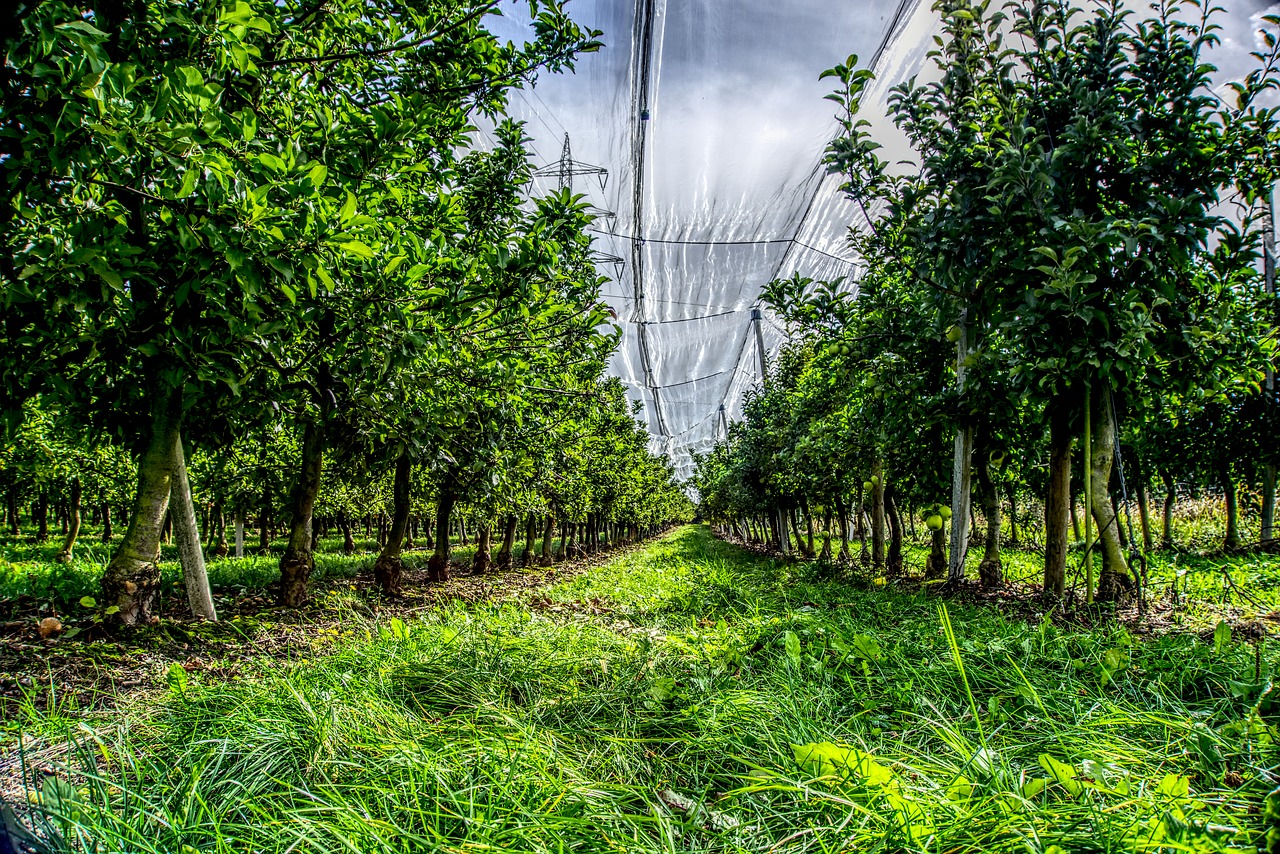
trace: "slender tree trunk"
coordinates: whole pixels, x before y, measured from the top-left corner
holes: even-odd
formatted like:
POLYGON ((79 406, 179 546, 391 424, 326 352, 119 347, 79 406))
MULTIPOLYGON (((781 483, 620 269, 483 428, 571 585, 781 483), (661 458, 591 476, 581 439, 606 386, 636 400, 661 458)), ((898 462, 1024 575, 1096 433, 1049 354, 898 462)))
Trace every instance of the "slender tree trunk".
POLYGON ((403 569, 402 552, 411 506, 411 463, 407 446, 396 459, 393 486, 393 516, 386 541, 374 565, 374 576, 379 587, 384 594, 393 595, 401 592, 403 569))
POLYGON ((222 503, 217 503, 215 510, 215 521, 217 528, 217 538, 214 550, 214 555, 219 558, 227 557, 229 551, 226 534, 226 517, 222 503))
POLYGON ((1260 539, 1265 542, 1276 539, 1275 523, 1276 509, 1277 479, 1277 467, 1273 465, 1263 466, 1261 513, 1261 526, 1260 539))
POLYGON ((1173 549, 1173 519, 1176 502, 1176 484, 1171 473, 1162 473, 1162 477, 1165 487, 1165 496, 1162 508, 1162 522, 1163 526, 1161 542, 1161 549, 1173 549))
POLYGON ((884 489, 886 513, 889 527, 889 540, 886 567, 886 575, 897 576, 903 572, 903 528, 902 519, 897 508, 895 498, 895 490, 893 484, 886 484, 884 489))
POLYGON ((1133 589, 1133 583, 1124 556, 1119 533, 1119 518, 1110 496, 1110 484, 1114 462, 1118 428, 1115 422, 1105 386, 1093 391, 1092 469, 1091 476, 1091 511, 1097 527, 1097 535, 1103 558, 1103 566, 1098 578, 1098 601, 1117 601, 1133 589))
POLYGON ((460 513, 458 522, 459 534, 459 539, 460 545, 464 547, 470 545, 465 515, 461 514, 460 513))
POLYGON ((947 559, 947 541, 946 526, 944 525, 936 530, 930 530, 930 553, 927 560, 924 578, 928 581, 944 579, 949 571, 947 559))
POLYGON ((1229 552, 1239 549, 1240 545, 1238 518, 1238 493, 1237 486, 1228 469, 1224 469, 1222 476, 1222 485, 1224 496, 1226 523, 1226 530, 1223 543, 1223 550, 1229 552))
POLYGON ((873 464, 872 513, 872 557, 873 565, 877 571, 885 571, 886 522, 884 496, 884 469, 882 459, 877 456, 873 464))
MULTIPOLYGON (((959 583, 965 576, 971 509, 971 478, 974 435, 973 425, 962 423, 957 426, 954 440, 951 507, 950 563, 948 570, 948 581, 959 583)), ((955 370, 957 391, 962 397, 966 389, 966 378, 970 337, 968 311, 967 307, 961 311, 956 324, 959 334, 956 344, 955 370)))
POLYGON ((70 488, 70 497, 67 512, 67 528, 62 546, 56 558, 58 562, 67 563, 71 561, 73 551, 81 526, 81 509, 82 498, 80 477, 76 476, 72 480, 70 488))
POLYGON ((457 500, 456 489, 456 472, 448 471, 439 492, 435 522, 436 534, 434 551, 428 562, 428 576, 430 582, 443 582, 449 580, 449 568, 451 553, 450 531, 453 511, 457 500))
POLYGON ((1001 525, 999 492, 992 476, 989 449, 984 441, 976 456, 975 467, 979 482, 980 498, 986 523, 986 539, 983 557, 979 567, 979 579, 982 586, 989 589, 998 587, 1003 584, 1002 564, 1000 554, 1001 525))
POLYGON ((339 511, 337 522, 343 536, 343 554, 349 556, 355 553, 355 544, 351 522, 349 517, 345 510, 339 511))
POLYGON ((217 621, 217 616, 208 579, 185 460, 186 454, 180 434, 175 437, 172 453, 173 465, 173 475, 171 481, 170 510, 183 573, 185 589, 193 618, 209 621, 217 621))
POLYGON ((1153 543, 1150 519, 1150 500, 1146 476, 1142 475, 1137 485, 1137 499, 1144 552, 1149 553, 1153 551, 1153 543))
POLYGON ((846 507, 844 503, 843 495, 838 492, 836 499, 836 510, 841 544, 837 557, 838 561, 846 561, 850 560, 849 539, 849 522, 846 507))
POLYGON ((519 519, 515 514, 510 514, 505 517, 502 543, 498 553, 496 562, 498 570, 507 570, 511 568, 513 560, 513 554, 519 519))
POLYGON ((477 549, 473 558, 472 569, 475 574, 482 574, 487 573, 492 563, 491 552, 491 524, 487 518, 476 522, 476 535, 477 549))
POLYGON ((108 543, 111 541, 113 534, 111 511, 109 502, 104 501, 101 505, 102 527, 102 535, 101 539, 103 543, 108 543))
POLYGON ((1262 531, 1261 536, 1262 542, 1276 539, 1276 466, 1262 466, 1262 531))
POLYGON ((805 520, 806 530, 806 543, 805 554, 807 558, 812 559, 815 557, 815 536, 813 520, 807 500, 802 498, 801 507, 805 520))
POLYGON ((45 492, 41 491, 38 496, 33 515, 36 517, 37 527, 35 538, 36 543, 43 543, 47 541, 49 533, 48 526, 48 498, 45 492))
POLYGON ((1019 518, 1016 486, 1012 481, 1006 482, 1006 497, 1009 507, 1010 537, 1009 543, 1012 548, 1018 548, 1020 544, 1019 539, 1018 518, 1019 518))
POLYGON ((1060 399, 1049 405, 1050 438, 1049 481, 1045 504, 1045 570, 1043 588, 1045 593, 1061 597, 1065 591, 1069 512, 1072 501, 1070 490, 1072 436, 1069 404, 1060 399))
MULTIPOLYGON (((281 574, 279 601, 282 606, 293 608, 301 607, 307 597, 309 580, 314 569, 314 554, 312 550, 312 533, 314 506, 320 487, 323 464, 324 436, 322 427, 309 419, 304 426, 299 474, 291 498, 291 524, 288 543, 279 563, 281 574)), ((268 495, 264 490, 263 531, 267 529, 269 508, 268 495)))
POLYGON ((823 562, 830 562, 832 555, 832 514, 829 505, 824 514, 823 532, 822 536, 823 542, 822 548, 819 554, 818 559, 823 562))
POLYGON ((553 539, 555 531, 555 519, 553 514, 548 513, 544 519, 541 547, 541 565, 546 566, 550 566, 553 562, 553 550, 554 546, 553 539))
POLYGON ((7 495, 7 502, 9 531, 11 535, 16 536, 20 535, 20 517, 19 513, 16 488, 9 488, 7 495))
POLYGON ((1081 542, 1082 536, 1079 519, 1077 513, 1075 497, 1072 493, 1070 500, 1070 521, 1073 534, 1073 542, 1081 542))
POLYGON ((529 512, 526 517, 525 532, 525 544, 521 560, 521 566, 528 567, 533 565, 535 555, 537 528, 537 517, 535 513, 529 512))
POLYGON ((271 511, 271 495, 269 482, 264 478, 259 521, 259 550, 261 554, 267 554, 269 550, 270 536, 269 528, 271 511))
POLYGON ((138 462, 138 484, 126 531, 101 580, 103 606, 119 608, 114 618, 127 625, 149 622, 160 585, 160 573, 156 563, 162 527, 168 505, 173 471, 172 453, 180 428, 180 390, 163 388, 153 392, 149 442, 138 462))

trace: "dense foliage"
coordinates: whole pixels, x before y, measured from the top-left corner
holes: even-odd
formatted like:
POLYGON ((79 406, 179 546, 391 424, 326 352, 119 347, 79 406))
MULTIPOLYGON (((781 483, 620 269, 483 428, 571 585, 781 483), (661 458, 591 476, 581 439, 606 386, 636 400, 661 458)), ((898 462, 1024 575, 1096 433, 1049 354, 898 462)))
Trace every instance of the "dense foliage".
POLYGON ((1270 193, 1280 171, 1277 109, 1264 106, 1280 84, 1280 51, 1274 31, 1266 33, 1255 71, 1233 85, 1230 105, 1213 96, 1207 52, 1217 41, 1212 7, 1160 1, 1142 17, 1116 2, 1089 9, 1056 0, 995 10, 990 2, 944 0, 935 6, 944 23, 930 76, 894 88, 888 115, 912 144, 912 168, 881 161, 860 101, 872 75, 850 61, 827 73, 838 81, 843 129, 826 156, 862 217, 849 225, 866 270, 855 288, 796 277, 771 284, 764 301, 790 325, 791 342, 727 439, 701 462, 698 479, 706 513, 788 548, 792 508, 839 515, 866 504, 874 562, 894 573, 904 524, 898 508, 917 510, 933 537, 929 574, 960 580, 978 508, 986 522, 981 579, 999 585, 1002 504, 1016 517, 1029 501, 1044 507, 1045 591, 1063 594, 1076 489, 1085 495, 1085 551, 1103 555, 1096 586, 1086 559, 1088 597, 1129 598, 1143 582, 1136 536, 1123 512, 1136 497, 1149 551, 1149 482, 1158 477, 1170 503, 1178 486, 1221 490, 1229 519, 1226 548, 1240 547, 1237 493, 1246 485, 1258 497, 1259 540, 1274 539, 1277 403, 1275 386, 1277 305, 1272 268, 1264 276, 1262 250, 1273 231, 1270 193))
MULTIPOLYGON (((126 624, 148 621, 160 581, 156 553, 171 515, 179 539, 191 540, 195 507, 220 531, 226 515, 257 515, 263 546, 280 518, 287 526, 279 592, 282 604, 301 604, 312 569, 317 507, 328 521, 388 512, 378 577, 386 592, 400 589, 400 551, 414 515, 428 515, 447 534, 455 512, 465 511, 484 535, 501 521, 507 558, 517 519, 562 520, 592 537, 607 524, 646 528, 682 514, 687 504, 664 461, 653 457, 620 389, 602 374, 617 335, 599 295, 584 203, 564 192, 534 197, 523 129, 504 117, 507 92, 598 47, 597 34, 575 25, 558 1, 531 0, 529 38, 522 44, 501 41, 485 26, 499 5, 491 0, 134 3, 57 1, 32 4, 6 36, 0 175, 6 201, 0 223, 0 386, 11 437, 2 462, 10 525, 27 502, 43 520, 50 502, 77 520, 83 495, 125 530, 101 582, 104 602, 126 624)), ((443 578, 449 561, 449 536, 438 537, 432 577, 443 578)))

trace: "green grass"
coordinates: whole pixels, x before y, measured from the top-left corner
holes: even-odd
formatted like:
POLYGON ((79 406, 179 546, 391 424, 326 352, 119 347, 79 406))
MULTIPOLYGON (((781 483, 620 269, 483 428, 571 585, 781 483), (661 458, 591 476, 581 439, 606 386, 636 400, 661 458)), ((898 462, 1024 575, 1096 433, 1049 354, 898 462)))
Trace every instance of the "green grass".
POLYGON ((1186 635, 1138 641, 1118 626, 1083 633, 1006 620, 993 611, 952 606, 945 614, 936 598, 832 578, 824 568, 751 557, 691 525, 531 599, 442 608, 417 622, 372 622, 351 613, 353 638, 330 656, 275 666, 261 679, 205 683, 175 671, 165 696, 146 698, 109 715, 76 721, 63 735, 75 744, 71 784, 46 783, 42 795, 51 850, 155 852, 647 851, 666 852, 1006 851, 1010 852, 1247 851, 1263 824, 1258 812, 1277 769, 1277 709, 1265 691, 1276 656, 1263 650, 1263 685, 1254 684, 1255 649, 1222 636, 1216 647, 1186 635))
MULTIPOLYGON (((61 613, 76 612, 81 597, 97 595, 101 576, 119 540, 104 545, 97 537, 83 539, 77 543, 72 560, 65 564, 55 562, 61 539, 52 535, 47 543, 35 544, 28 535, 16 538, 6 534, 0 536, 0 603, 25 597, 47 604, 61 613)), ((279 580, 279 561, 285 547, 284 540, 273 541, 267 554, 260 554, 255 537, 252 543, 246 542, 246 557, 213 558, 206 548, 208 576, 214 593, 260 590, 279 580)), ((318 544, 313 583, 349 578, 371 571, 380 547, 373 540, 357 539, 354 555, 343 555, 341 538, 329 537, 318 544)), ((166 544, 161 547, 162 590, 176 590, 180 599, 185 595, 180 591, 182 575, 175 545, 166 544)), ((450 554, 455 565, 468 565, 475 555, 474 541, 464 547, 455 541, 450 554)), ((411 568, 424 568, 431 554, 418 541, 419 548, 404 553, 404 562, 411 568)), ((517 556, 523 553, 524 543, 522 538, 515 547, 517 556)), ((541 542, 538 538, 534 550, 540 554, 541 542)), ((491 548, 496 553, 499 542, 491 548)))

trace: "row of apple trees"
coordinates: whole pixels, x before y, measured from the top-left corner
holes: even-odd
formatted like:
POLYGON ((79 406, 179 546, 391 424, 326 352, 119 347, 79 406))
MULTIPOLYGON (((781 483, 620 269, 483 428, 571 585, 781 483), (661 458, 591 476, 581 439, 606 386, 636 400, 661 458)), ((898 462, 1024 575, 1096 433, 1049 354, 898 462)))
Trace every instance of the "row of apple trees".
POLYGON ((747 403, 744 420, 699 465, 703 512, 752 536, 790 547, 789 530, 806 518, 811 531, 797 546, 812 552, 812 519, 825 513, 870 529, 873 562, 891 572, 901 569, 902 535, 919 521, 930 534, 929 576, 960 580, 971 541, 985 546, 978 574, 985 585, 1002 583, 1001 536, 1032 525, 1044 549, 1044 588, 1061 596, 1077 499, 1084 498, 1085 548, 1103 559, 1096 583, 1086 561, 1088 596, 1124 597, 1142 583, 1143 550, 1152 548, 1150 494, 1165 492, 1165 539, 1178 487, 1213 489, 1226 498, 1227 548, 1240 547, 1237 493, 1252 486, 1263 540, 1273 540, 1280 427, 1275 383, 1277 311, 1271 190, 1280 172, 1276 103, 1278 59, 1275 18, 1267 18, 1255 68, 1222 99, 1213 90, 1214 10, 1159 2, 1140 17, 1116 1, 1084 9, 1058 0, 994 10, 989 2, 942 0, 935 5, 944 23, 930 74, 891 89, 887 115, 912 146, 909 166, 881 160, 861 103, 873 76, 853 59, 826 73, 839 81, 842 131, 828 148, 827 162, 856 210, 850 237, 865 266, 856 286, 794 277, 772 283, 763 301, 786 322, 792 335, 764 385, 747 403), (1121 509, 1137 504, 1138 526, 1121 509))
POLYGON ((508 42, 491 31, 497 0, 199 0, 189 3, 50 0, 27 7, 6 29, 0 179, 4 187, 0 367, 9 440, 4 477, 11 521, 24 494, 41 514, 51 495, 76 506, 89 486, 95 505, 118 505, 120 496, 64 448, 107 454, 112 466, 136 471, 120 523, 126 526, 102 579, 102 599, 125 624, 149 620, 158 589, 157 548, 168 524, 179 544, 194 612, 214 616, 203 575, 196 503, 218 507, 205 519, 256 513, 265 532, 283 518, 280 600, 295 607, 306 598, 317 513, 346 518, 369 512, 360 499, 378 491, 390 512, 376 575, 388 592, 400 587, 401 551, 416 495, 435 525, 431 577, 447 572, 450 523, 462 510, 511 539, 512 519, 583 524, 593 539, 605 524, 624 524, 635 535, 685 511, 668 466, 652 456, 618 386, 603 379, 604 362, 618 340, 594 270, 585 206, 568 193, 534 194, 523 129, 505 117, 508 93, 598 47, 598 33, 578 27, 556 0, 529 0, 527 39, 508 42))

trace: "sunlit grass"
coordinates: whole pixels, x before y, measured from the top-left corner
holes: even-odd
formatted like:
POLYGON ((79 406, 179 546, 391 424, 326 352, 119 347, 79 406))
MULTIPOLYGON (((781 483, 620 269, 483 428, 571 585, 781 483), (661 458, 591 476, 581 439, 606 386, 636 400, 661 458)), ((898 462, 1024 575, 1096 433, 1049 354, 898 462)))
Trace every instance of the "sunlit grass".
MULTIPOLYGON (((1274 708, 1253 680, 1254 649, 1232 638, 1213 646, 1186 635, 1139 642, 1118 626, 1083 633, 1007 620, 990 610, 952 607, 954 643, 948 642, 935 598, 832 579, 825 568, 755 558, 690 527, 522 602, 451 605, 411 624, 350 618, 355 640, 331 656, 277 667, 265 678, 222 684, 175 672, 167 696, 84 722, 66 734, 81 748, 70 787, 47 783, 43 797, 54 851, 199 851, 1051 851, 1244 851, 1254 844, 1260 806, 1276 767, 1274 708), (973 698, 958 677, 962 661, 973 698)), ((1272 672, 1276 655, 1264 651, 1265 671, 1272 672)))

